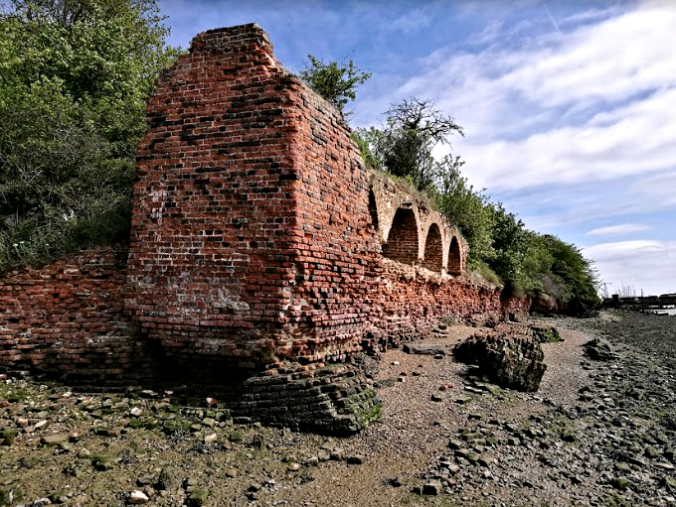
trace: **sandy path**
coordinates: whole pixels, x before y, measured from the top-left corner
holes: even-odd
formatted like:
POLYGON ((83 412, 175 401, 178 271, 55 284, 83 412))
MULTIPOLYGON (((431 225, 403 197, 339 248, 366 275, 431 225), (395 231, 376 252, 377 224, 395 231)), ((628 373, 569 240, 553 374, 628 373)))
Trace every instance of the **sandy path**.
MULTIPOLYGON (((476 414, 483 419, 496 418, 505 420, 527 419, 529 414, 543 411, 542 403, 532 401, 526 396, 505 402, 490 399, 489 394, 480 402, 461 406, 453 401, 465 395, 463 374, 467 367, 455 361, 450 353, 452 346, 481 329, 458 325, 450 327, 445 335, 427 339, 420 343, 442 345, 448 351, 444 359, 435 359, 431 356, 405 354, 401 349, 390 350, 383 357, 377 381, 392 384, 380 389, 379 394, 383 402, 382 419, 362 433, 338 443, 347 451, 365 456, 364 465, 346 468, 332 462, 315 471, 316 484, 309 490, 306 499, 316 505, 375 507, 395 505, 416 505, 424 499, 410 493, 411 486, 430 464, 440 456, 448 454, 448 437, 468 426, 468 414, 476 414), (386 484, 386 479, 399 476, 404 487, 395 488, 386 484), (431 394, 441 394, 443 402, 431 401, 431 394), (447 384, 453 387, 443 393, 438 387, 447 384)), ((591 338, 588 334, 559 326, 564 342, 543 345, 545 360, 548 368, 537 396, 564 405, 572 404, 576 400, 578 389, 588 381, 586 372, 580 366, 583 343, 591 338)), ((294 506, 298 500, 293 493, 288 499, 294 506)))

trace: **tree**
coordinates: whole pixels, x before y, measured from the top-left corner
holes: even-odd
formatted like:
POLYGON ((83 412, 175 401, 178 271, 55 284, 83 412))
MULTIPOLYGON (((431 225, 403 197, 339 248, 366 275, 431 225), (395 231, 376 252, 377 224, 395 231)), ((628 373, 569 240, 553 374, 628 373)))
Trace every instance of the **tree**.
POLYGON ((459 171, 466 163, 459 156, 447 155, 438 165, 436 172, 437 176, 437 185, 433 192, 438 208, 451 222, 458 226, 470 247, 468 262, 469 268, 478 268, 480 263, 490 262, 494 258, 493 237, 494 218, 488 196, 484 194, 484 189, 476 190, 459 171))
POLYGON ((451 116, 445 116, 428 101, 412 98, 391 107, 386 113, 386 123, 376 149, 383 164, 387 171, 396 176, 410 178, 419 190, 430 189, 438 178, 440 166, 436 163, 432 155, 433 148, 439 144, 450 145, 449 136, 455 133, 463 134, 463 130, 451 116))
POLYGON ((367 129, 363 128, 354 130, 351 136, 358 148, 366 166, 375 169, 382 170, 383 162, 381 159, 381 154, 377 148, 382 141, 383 134, 382 130, 374 127, 371 127, 367 129))
POLYGON ((300 73, 301 78, 307 82, 314 90, 337 108, 343 115, 346 104, 351 100, 355 100, 357 87, 367 81, 373 74, 365 72, 356 67, 351 57, 346 64, 340 65, 336 61, 325 62, 310 54, 305 67, 300 73))
POLYGON ((20 263, 45 261, 64 251, 125 238, 129 228, 136 144, 146 128, 144 111, 147 97, 160 70, 171 63, 178 51, 164 45, 168 32, 154 0, 14 0, 7 11, 0 15, 0 270, 20 263))
POLYGON ((522 288, 523 265, 529 245, 530 237, 529 231, 525 229, 524 223, 513 214, 506 211, 501 203, 490 206, 493 215, 492 246, 494 253, 493 258, 488 261, 488 265, 508 284, 514 288, 514 292, 520 293, 522 288))
POLYGON ((601 303, 597 291, 598 281, 593 263, 584 257, 579 249, 573 245, 566 243, 551 235, 544 235, 543 239, 553 259, 551 270, 552 275, 557 278, 564 291, 558 298, 567 304, 568 312, 575 315, 590 315, 601 303))

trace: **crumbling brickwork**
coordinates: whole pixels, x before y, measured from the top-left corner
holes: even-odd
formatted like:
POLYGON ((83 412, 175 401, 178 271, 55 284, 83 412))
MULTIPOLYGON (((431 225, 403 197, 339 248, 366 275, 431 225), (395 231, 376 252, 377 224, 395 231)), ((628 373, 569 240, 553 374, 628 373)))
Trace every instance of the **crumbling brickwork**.
POLYGON ((5 274, 0 288, 0 364, 16 369, 36 369, 53 373, 71 380, 121 380, 133 374, 136 379, 154 374, 150 364, 143 361, 148 343, 139 340, 135 326, 123 313, 127 253, 126 249, 101 248, 74 255, 43 268, 28 268, 5 274))
POLYGON ((351 342, 369 316, 360 306, 375 281, 374 272, 379 245, 369 230, 368 185, 363 165, 339 114, 276 61, 266 34, 256 25, 209 31, 194 38, 190 50, 161 80, 149 106, 149 130, 138 151, 139 180, 136 187, 129 269, 130 296, 126 308, 150 337, 160 340, 169 353, 188 365, 202 356, 219 356, 234 367, 257 368, 286 356, 315 361, 352 347, 351 342))
MULTIPOLYGON (((354 371, 336 376, 351 387, 337 391, 323 384, 336 373, 324 364, 345 361, 361 352, 377 352, 400 342, 424 336, 444 316, 477 321, 498 320, 502 315, 521 311, 527 303, 501 299, 500 288, 473 283, 463 275, 469 248, 456 227, 445 220, 420 194, 380 173, 366 169, 340 113, 279 64, 266 33, 255 24, 203 32, 192 41, 190 51, 160 78, 148 107, 148 130, 139 147, 129 252, 89 251, 39 270, 25 270, 7 275, 0 287, 5 310, 0 317, 0 364, 27 363, 51 372, 78 372, 87 368, 96 375, 115 378, 126 370, 152 372, 151 367, 134 367, 153 357, 174 375, 268 378, 288 369, 289 364, 313 366, 322 382, 289 377, 286 382, 251 380, 250 385, 286 390, 266 399, 269 406, 288 391, 287 409, 274 411, 259 405, 254 411, 260 419, 299 426, 292 392, 318 392, 310 410, 325 426, 357 427, 378 411, 364 376, 354 371), (339 401, 341 396, 367 403, 361 411, 352 401, 339 401)), ((243 400, 239 407, 251 407, 252 400, 243 400)))
MULTIPOLYGON (((189 52, 161 80, 149 106, 149 130, 139 150, 139 181, 136 187, 129 274, 131 294, 126 307, 148 335, 161 341, 170 356, 187 365, 200 357, 218 357, 231 366, 259 369, 289 358, 305 362, 340 360, 361 349, 364 336, 375 336, 372 328, 382 320, 390 329, 393 315, 398 315, 409 336, 420 328, 419 308, 427 322, 448 313, 442 298, 431 307, 421 303, 431 292, 414 293, 420 303, 387 299, 379 288, 386 282, 383 257, 441 274, 461 275, 467 248, 456 228, 447 223, 428 203, 387 178, 366 170, 340 114, 276 61, 266 34, 255 25, 209 31, 196 37, 189 52)), ((434 283, 453 284, 447 277, 434 283)))

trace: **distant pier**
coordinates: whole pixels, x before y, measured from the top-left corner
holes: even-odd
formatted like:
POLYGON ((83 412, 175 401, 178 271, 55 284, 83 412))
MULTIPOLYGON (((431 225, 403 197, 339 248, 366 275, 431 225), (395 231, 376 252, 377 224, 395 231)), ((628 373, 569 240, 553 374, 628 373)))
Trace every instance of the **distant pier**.
POLYGON ((603 306, 609 308, 619 308, 658 314, 659 315, 676 315, 676 294, 664 294, 659 296, 629 297, 622 297, 615 295, 610 298, 604 298, 603 306))

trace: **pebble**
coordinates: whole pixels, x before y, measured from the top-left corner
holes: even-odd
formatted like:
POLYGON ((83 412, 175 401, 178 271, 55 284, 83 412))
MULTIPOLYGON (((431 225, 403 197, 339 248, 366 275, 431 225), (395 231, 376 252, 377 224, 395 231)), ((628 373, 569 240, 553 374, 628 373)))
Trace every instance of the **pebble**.
POLYGON ((431 481, 424 484, 422 488, 422 495, 431 495, 435 496, 440 494, 442 489, 441 483, 437 481, 431 481))
POLYGON ((148 503, 149 498, 146 494, 138 490, 136 490, 131 492, 129 499, 129 503, 136 505, 140 505, 148 503))
POLYGON ((68 441, 69 437, 68 433, 60 433, 62 434, 57 434, 45 436, 41 437, 41 444, 48 446, 56 446, 64 443, 68 441))
POLYGON ((360 455, 351 455, 346 457, 346 462, 349 464, 354 464, 359 465, 363 464, 363 457, 360 455))

